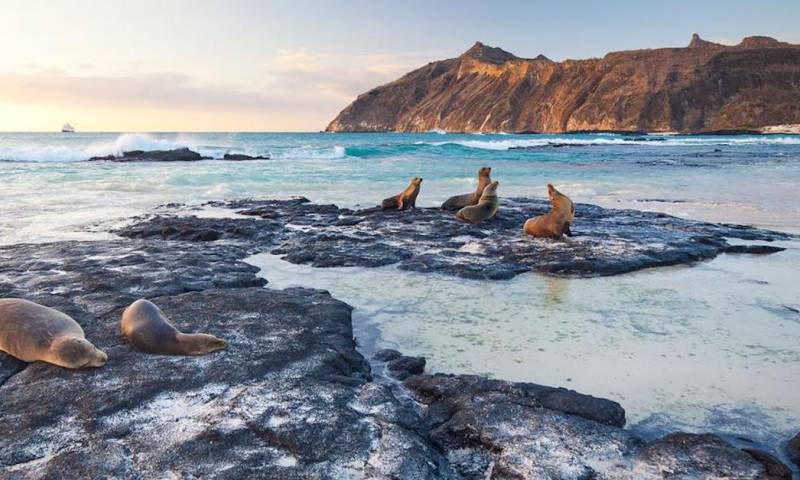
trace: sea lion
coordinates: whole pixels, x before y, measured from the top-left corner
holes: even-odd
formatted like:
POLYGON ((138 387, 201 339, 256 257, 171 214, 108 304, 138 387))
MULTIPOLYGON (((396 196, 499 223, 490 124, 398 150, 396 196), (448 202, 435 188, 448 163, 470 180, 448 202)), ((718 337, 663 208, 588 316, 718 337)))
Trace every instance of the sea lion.
POLYGON ((108 356, 86 339, 82 327, 73 319, 67 315, 54 309, 26 300, 15 298, 0 299, 0 350, 24 362, 42 361, 66 368, 74 369, 104 366, 108 356))
POLYGON ((478 204, 485 187, 491 183, 491 167, 484 167, 479 170, 478 177, 478 185, 476 189, 473 193, 465 194, 451 197, 442 204, 441 208, 445 210, 456 211, 464 207, 478 204))
POLYGON ((485 187, 477 205, 468 206, 461 209, 456 213, 456 218, 462 221, 476 224, 486 220, 492 219, 497 213, 499 204, 496 190, 499 184, 499 181, 494 181, 485 187))
POLYGON ((424 179, 421 177, 413 177, 410 182, 409 186, 402 192, 394 196, 387 198, 382 201, 381 208, 383 210, 391 209, 404 210, 410 208, 415 208, 415 202, 420 190, 421 183, 424 179))
POLYGON ((121 327, 122 332, 129 342, 137 349, 146 353, 169 355, 202 355, 226 348, 227 342, 213 335, 201 333, 193 334, 183 334, 175 328, 156 305, 143 299, 134 302, 122 312, 121 327))
POLYGON ((572 236, 570 228, 574 221, 575 207, 573 202, 565 195, 556 190, 552 184, 548 184, 548 196, 551 202, 552 207, 550 211, 546 214, 533 218, 527 220, 524 225, 524 232, 535 237, 554 238, 559 238, 563 235, 572 236))

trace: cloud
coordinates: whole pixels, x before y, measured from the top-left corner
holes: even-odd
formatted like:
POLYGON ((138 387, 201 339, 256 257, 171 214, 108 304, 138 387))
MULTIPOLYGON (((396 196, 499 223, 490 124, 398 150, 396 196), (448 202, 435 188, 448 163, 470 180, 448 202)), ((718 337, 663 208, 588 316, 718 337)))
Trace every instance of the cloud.
POLYGON ((321 99, 336 103, 341 108, 351 101, 359 94, 369 89, 392 80, 432 59, 432 52, 419 52, 403 54, 380 54, 358 55, 326 54, 315 53, 305 48, 282 50, 274 57, 271 70, 272 88, 288 93, 292 91, 313 92, 321 99))
POLYGON ((99 107, 124 110, 130 108, 156 108, 191 112, 198 111, 240 112, 246 114, 316 115, 320 124, 308 126, 316 129, 331 119, 360 93, 391 80, 431 59, 423 53, 399 55, 349 55, 316 53, 304 48, 279 51, 264 68, 262 84, 257 86, 234 84, 209 84, 180 72, 164 72, 122 75, 101 75, 87 74, 85 69, 77 69, 81 74, 70 73, 61 69, 34 64, 29 64, 25 70, 16 73, 0 72, 0 103, 23 105, 65 106, 78 108, 99 107))

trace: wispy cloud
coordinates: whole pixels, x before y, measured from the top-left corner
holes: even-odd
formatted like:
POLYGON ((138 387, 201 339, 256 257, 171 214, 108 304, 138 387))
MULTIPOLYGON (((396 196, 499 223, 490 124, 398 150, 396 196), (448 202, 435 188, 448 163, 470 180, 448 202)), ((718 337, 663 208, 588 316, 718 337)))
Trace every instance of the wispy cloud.
POLYGON ((323 124, 360 93, 373 87, 391 80, 433 58, 423 53, 396 55, 350 55, 317 53, 304 48, 279 51, 265 68, 262 85, 254 86, 235 84, 208 84, 180 72, 165 72, 125 75, 107 75, 87 74, 86 70, 76 69, 81 73, 73 74, 59 68, 31 64, 21 72, 0 72, 0 103, 23 105, 59 105, 63 106, 117 108, 121 109, 141 107, 193 111, 217 110, 222 111, 289 115, 302 111, 304 115, 317 114, 323 124))

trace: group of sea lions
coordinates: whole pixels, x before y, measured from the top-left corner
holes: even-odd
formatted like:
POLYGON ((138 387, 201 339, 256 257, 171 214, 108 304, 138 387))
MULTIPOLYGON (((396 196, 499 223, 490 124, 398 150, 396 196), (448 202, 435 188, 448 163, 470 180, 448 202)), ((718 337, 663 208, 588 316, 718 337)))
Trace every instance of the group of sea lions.
MULTIPOLYGON (((24 299, 7 298, 0 300, 0 350, 24 362, 42 361, 70 369, 101 367, 106 363, 108 356, 86 339, 83 329, 74 319, 59 311, 24 299)), ((136 349, 145 353, 167 355, 202 355, 226 348, 227 344, 223 339, 205 333, 185 334, 176 329, 156 305, 143 299, 134 302, 123 311, 120 323, 122 334, 136 349)), ((497 181, 491 181, 491 167, 484 167, 479 170, 477 189, 471 193, 451 197, 442 204, 442 209, 453 211, 459 221, 477 224, 495 217, 498 211, 497 181)), ((564 234, 571 235, 570 227, 574 221, 575 205, 570 199, 548 184, 548 194, 552 207, 549 213, 526 220, 523 233, 536 237, 559 238, 564 234)), ((403 192, 383 200, 381 208, 403 210, 414 208, 422 181, 422 177, 414 177, 403 192)))
MULTIPOLYGON (((107 354, 88 341, 82 328, 73 318, 57 310, 27 300, 15 298, 0 299, 0 350, 24 362, 42 361, 66 368, 77 369, 103 366, 108 359, 107 354)), ((202 355, 225 348, 227 344, 224 340, 208 334, 185 334, 177 330, 156 305, 143 299, 134 302, 123 311, 120 324, 123 335, 138 350, 146 353, 166 355, 202 355)))
MULTIPOLYGON (((442 204, 441 208, 445 210, 456 211, 456 218, 460 221, 475 224, 494 218, 497 213, 499 204, 497 195, 498 181, 492 181, 490 177, 491 167, 482 167, 478 173, 478 186, 474 192, 451 197, 442 204)), ((552 184, 547 184, 548 194, 552 209, 546 214, 528 219, 523 226, 524 233, 535 237, 548 238, 559 238, 563 235, 572 236, 570 228, 574 221, 575 205, 568 197, 557 190, 552 184)), ((382 210, 394 209, 403 210, 415 207, 416 199, 419 194, 422 181, 422 177, 413 177, 409 185, 403 192, 383 200, 381 206, 382 210)))

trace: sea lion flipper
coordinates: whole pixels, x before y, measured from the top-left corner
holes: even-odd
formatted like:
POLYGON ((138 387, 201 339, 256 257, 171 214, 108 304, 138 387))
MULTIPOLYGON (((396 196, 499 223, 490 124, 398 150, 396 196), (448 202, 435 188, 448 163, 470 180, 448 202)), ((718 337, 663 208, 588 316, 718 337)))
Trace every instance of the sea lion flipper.
POLYGON ((563 234, 569 237, 572 237, 573 235, 570 228, 570 222, 565 222, 563 230, 563 234))

